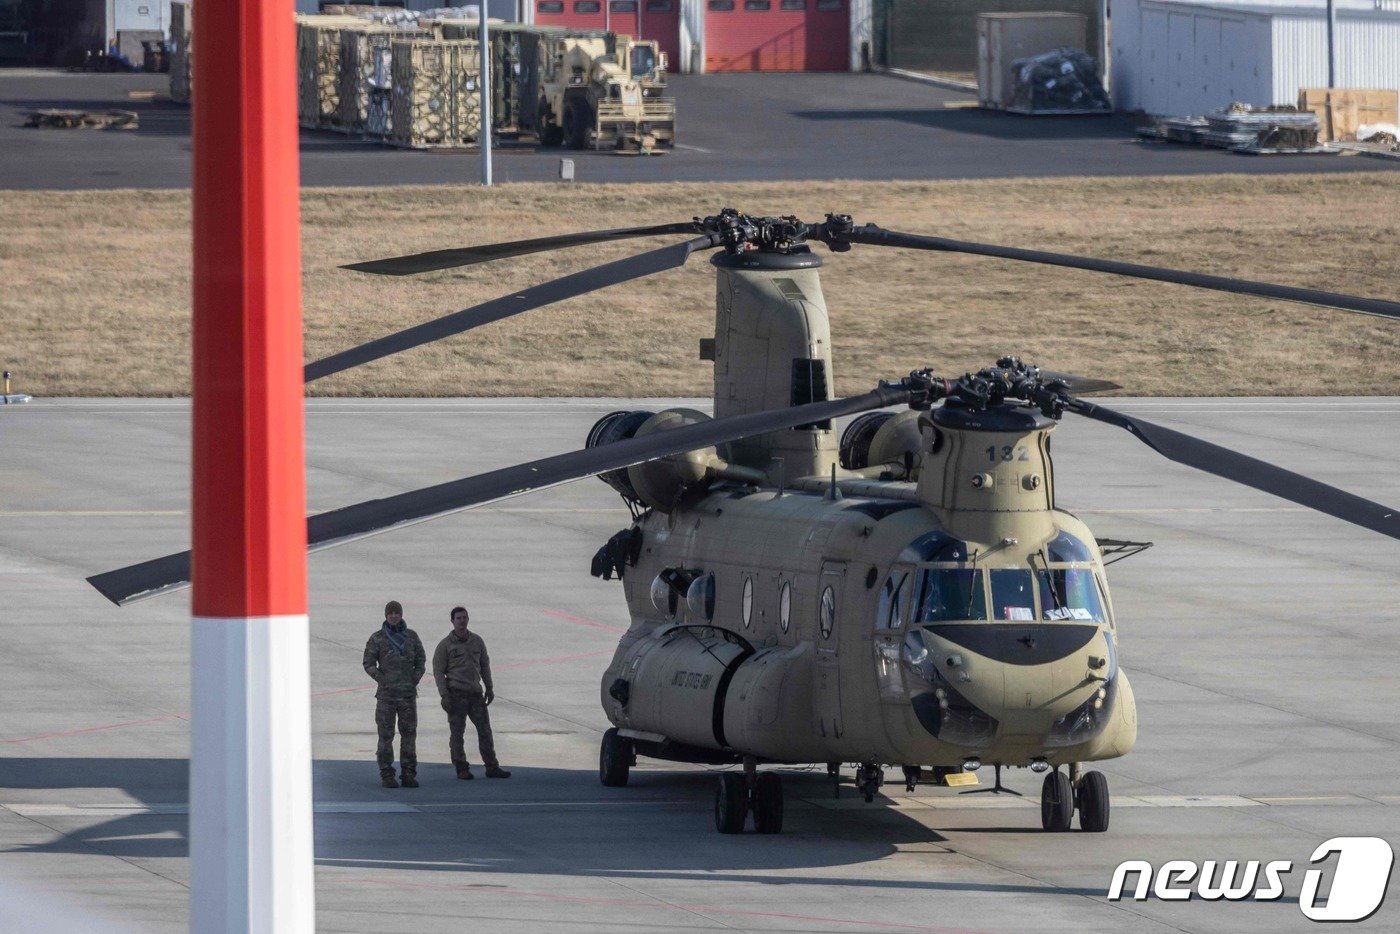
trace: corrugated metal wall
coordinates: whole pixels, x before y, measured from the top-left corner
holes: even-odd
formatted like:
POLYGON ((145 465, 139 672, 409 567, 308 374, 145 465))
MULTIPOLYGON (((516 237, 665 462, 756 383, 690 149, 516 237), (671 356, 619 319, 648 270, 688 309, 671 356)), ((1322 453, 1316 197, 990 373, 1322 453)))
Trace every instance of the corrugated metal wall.
POLYGON ((1097 58, 1099 53, 1101 0, 875 0, 875 50, 878 65, 912 70, 973 73, 976 67, 977 47, 976 19, 979 12, 1071 12, 1084 14, 1088 19, 1088 53, 1097 58))
MULTIPOLYGON (((1343 10, 1338 15, 1337 84, 1342 87, 1400 89, 1400 13, 1343 10)), ((1299 87, 1325 87, 1327 83, 1327 44, 1325 18, 1280 14, 1273 17, 1273 58, 1272 103, 1296 104, 1299 87)))
MULTIPOLYGON (((1266 0, 1245 6, 1183 3, 1172 0, 1114 0, 1112 24, 1112 94, 1116 108, 1171 115, 1202 114, 1241 100, 1252 105, 1295 104, 1299 88, 1327 85, 1326 7, 1315 0, 1292 0, 1288 6, 1266 0)), ((1400 14, 1341 0, 1338 13, 1338 84, 1347 87, 1400 88, 1400 14)))

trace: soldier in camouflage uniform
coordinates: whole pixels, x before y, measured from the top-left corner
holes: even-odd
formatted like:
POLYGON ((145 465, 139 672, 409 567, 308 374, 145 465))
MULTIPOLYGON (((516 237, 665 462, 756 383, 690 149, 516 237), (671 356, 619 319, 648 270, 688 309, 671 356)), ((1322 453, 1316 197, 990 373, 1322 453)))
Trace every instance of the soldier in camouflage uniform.
POLYGON ((512 773, 501 768, 496 756, 487 708, 494 699, 493 684, 488 653, 482 638, 468 629, 469 615, 466 609, 458 606, 450 612, 453 629, 436 647, 433 663, 434 676, 440 694, 442 707, 448 715, 450 732, 450 755, 459 779, 473 779, 465 752, 464 735, 466 721, 470 719, 477 732, 479 749, 487 778, 509 778, 512 773))
POLYGON ((426 653, 419 636, 403 622, 401 604, 391 600, 385 607, 385 622, 368 638, 363 655, 363 668, 378 685, 375 720, 378 730, 377 758, 383 787, 399 788, 393 769, 393 742, 396 719, 400 736, 400 761, 402 785, 411 789, 419 786, 416 776, 417 689, 426 667, 426 653))

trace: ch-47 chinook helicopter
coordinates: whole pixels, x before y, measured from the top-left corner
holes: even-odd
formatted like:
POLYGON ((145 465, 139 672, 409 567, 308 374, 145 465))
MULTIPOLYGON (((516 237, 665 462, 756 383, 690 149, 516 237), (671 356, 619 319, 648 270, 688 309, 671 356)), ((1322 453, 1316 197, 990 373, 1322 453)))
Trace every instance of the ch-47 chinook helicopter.
MULTIPOLYGON (((308 381, 528 310, 681 265, 694 252, 718 247, 715 333, 700 349, 714 364, 714 418, 688 409, 613 412, 593 426, 584 449, 309 517, 308 546, 313 550, 596 474, 621 494, 634 520, 593 557, 594 575, 621 577, 631 623, 601 681, 601 703, 611 723, 599 751, 602 784, 624 785, 637 755, 683 762, 743 764, 718 776, 714 822, 724 834, 742 831, 751 811, 758 832, 779 832, 783 821, 781 778, 757 768, 764 763, 857 763, 856 786, 870 800, 889 765, 957 771, 1002 765, 1043 771, 1042 824, 1047 831, 1067 831, 1077 809, 1083 831, 1106 831, 1111 797, 1103 774, 1083 765, 1127 754, 1138 729, 1132 689, 1118 662, 1118 634, 1104 570, 1105 548, 1082 522, 1056 505, 1049 435, 1066 412, 1119 426, 1166 457, 1399 539, 1397 511, 1206 441, 1095 404, 1074 395, 1112 385, 1044 372, 1013 357, 954 379, 922 369, 857 396, 835 399, 827 313, 812 243, 843 253, 856 244, 960 252, 1112 273, 1400 318, 1399 303, 1131 264, 892 232, 836 214, 811 225, 792 217, 752 217, 730 210, 693 222, 584 233, 427 253, 351 265, 362 271, 398 276, 613 239, 687 233, 693 238, 579 272, 399 332, 306 365, 308 381), (831 420, 857 414, 838 441, 831 420)), ((189 551, 91 577, 91 584, 118 605, 188 585, 189 551)))

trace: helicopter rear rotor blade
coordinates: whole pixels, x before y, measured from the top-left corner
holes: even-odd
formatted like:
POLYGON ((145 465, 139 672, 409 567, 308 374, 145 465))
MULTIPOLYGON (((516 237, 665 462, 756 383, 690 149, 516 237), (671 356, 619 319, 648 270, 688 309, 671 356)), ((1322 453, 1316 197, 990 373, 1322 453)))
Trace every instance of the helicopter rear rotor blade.
POLYGON ((699 226, 693 221, 688 222, 584 232, 460 248, 445 249, 348 264, 340 268, 382 275, 404 276, 477 264, 495 260, 581 245, 641 237, 698 232, 699 226))
POLYGON ((1237 482, 1393 538, 1400 539, 1400 510, 1374 502, 1269 463, 1183 433, 1081 400, 1071 400, 1067 408, 1083 416, 1123 428, 1170 460, 1237 482))
POLYGON ((1186 285, 1212 290, 1252 295, 1316 305, 1400 320, 1400 303, 1389 301, 1208 274, 1189 272, 1139 264, 1034 250, 888 231, 873 225, 865 225, 828 235, 832 241, 962 253, 1051 265, 1186 285))
MULTIPOLYGON (((898 385, 885 385, 864 395, 706 421, 600 446, 549 457, 426 488, 369 501, 308 517, 308 550, 314 552, 487 503, 676 454, 819 421, 909 402, 911 391, 898 385)), ((186 587, 190 578, 190 551, 186 551, 89 577, 88 582, 117 606, 186 587)))
POLYGON ((714 247, 714 237, 706 235, 594 267, 553 280, 399 331, 307 364, 304 370, 304 381, 309 382, 397 353, 521 313, 683 265, 693 252, 714 247))

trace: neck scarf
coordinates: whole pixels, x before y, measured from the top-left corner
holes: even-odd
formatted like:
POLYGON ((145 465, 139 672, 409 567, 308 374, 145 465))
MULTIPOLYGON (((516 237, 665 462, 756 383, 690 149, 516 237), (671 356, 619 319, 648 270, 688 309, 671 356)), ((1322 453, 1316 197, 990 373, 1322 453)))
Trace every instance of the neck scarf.
POLYGON ((406 655, 407 642, 406 637, 406 622, 402 620, 397 627, 390 626, 386 619, 383 625, 383 630, 390 647, 392 653, 401 656, 406 655))

